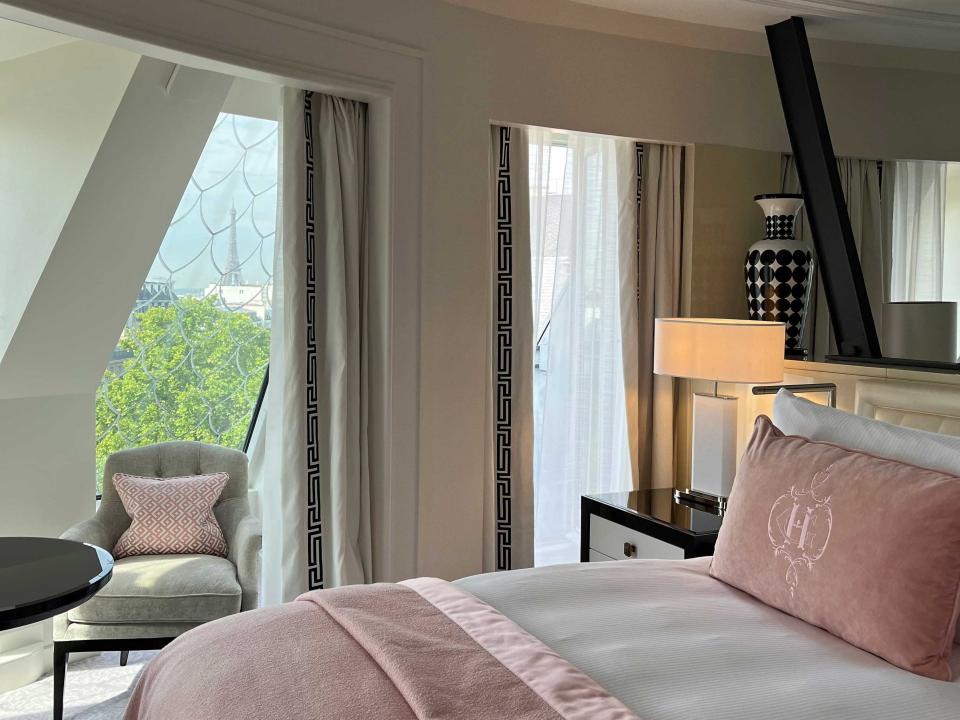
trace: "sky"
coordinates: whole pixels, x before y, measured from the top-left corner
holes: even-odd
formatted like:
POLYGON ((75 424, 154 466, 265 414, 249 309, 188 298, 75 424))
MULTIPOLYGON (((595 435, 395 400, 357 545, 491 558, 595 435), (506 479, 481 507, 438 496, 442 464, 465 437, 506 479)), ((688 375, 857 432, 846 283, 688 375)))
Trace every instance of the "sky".
POLYGON ((148 276, 148 281, 167 281, 172 275, 175 288, 201 288, 219 281, 222 270, 227 266, 230 209, 236 207, 238 248, 243 279, 245 284, 264 284, 272 273, 277 206, 277 121, 221 113, 207 142, 148 276))

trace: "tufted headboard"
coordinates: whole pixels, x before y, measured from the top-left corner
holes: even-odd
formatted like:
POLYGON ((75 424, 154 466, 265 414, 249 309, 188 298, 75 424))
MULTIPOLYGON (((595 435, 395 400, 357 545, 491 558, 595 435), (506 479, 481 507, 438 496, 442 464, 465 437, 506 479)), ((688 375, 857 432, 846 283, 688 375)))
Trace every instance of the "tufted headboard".
POLYGON ((856 385, 855 413, 895 425, 960 437, 960 385, 937 384, 895 380, 859 380, 856 385))

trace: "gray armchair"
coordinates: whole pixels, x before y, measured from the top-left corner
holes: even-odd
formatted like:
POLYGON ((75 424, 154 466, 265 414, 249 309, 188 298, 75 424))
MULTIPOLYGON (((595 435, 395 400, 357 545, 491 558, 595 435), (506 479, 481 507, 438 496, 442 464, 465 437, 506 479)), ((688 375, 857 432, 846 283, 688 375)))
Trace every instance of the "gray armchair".
POLYGON ((101 503, 94 517, 69 529, 62 538, 95 544, 110 552, 131 521, 111 480, 116 472, 152 477, 169 477, 226 472, 230 478, 213 510, 228 544, 228 558, 205 555, 159 555, 122 558, 116 562, 111 581, 90 601, 56 618, 54 632, 54 719, 62 718, 63 689, 67 657, 70 652, 120 650, 123 665, 130 649, 152 649, 162 647, 180 634, 203 623, 256 607, 258 603, 260 524, 250 513, 247 497, 247 455, 237 450, 192 442, 170 442, 114 453, 106 462, 101 503))

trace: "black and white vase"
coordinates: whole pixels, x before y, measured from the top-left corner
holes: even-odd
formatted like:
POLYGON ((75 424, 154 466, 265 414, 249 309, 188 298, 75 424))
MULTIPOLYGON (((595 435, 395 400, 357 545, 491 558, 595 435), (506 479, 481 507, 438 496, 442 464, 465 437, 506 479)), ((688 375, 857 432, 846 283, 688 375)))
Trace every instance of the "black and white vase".
POLYGON ((749 319, 753 320, 776 321, 786 323, 785 350, 788 356, 802 357, 806 353, 802 346, 814 263, 811 248, 794 236, 795 219, 803 204, 802 194, 765 194, 754 197, 766 216, 766 237, 749 248, 745 265, 745 277, 749 319))

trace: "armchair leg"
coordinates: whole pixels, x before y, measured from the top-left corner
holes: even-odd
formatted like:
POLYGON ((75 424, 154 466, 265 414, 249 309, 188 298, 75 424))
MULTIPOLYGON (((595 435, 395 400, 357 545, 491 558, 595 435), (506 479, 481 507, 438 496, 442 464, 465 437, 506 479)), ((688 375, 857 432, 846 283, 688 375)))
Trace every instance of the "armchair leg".
POLYGON ((64 644, 55 641, 54 646, 54 687, 53 710, 53 720, 62 720, 63 715, 65 677, 68 657, 69 653, 64 644))
POLYGON ((129 654, 129 650, 120 650, 120 666, 122 667, 127 665, 128 658, 129 654))

